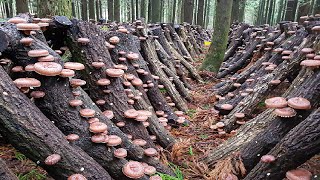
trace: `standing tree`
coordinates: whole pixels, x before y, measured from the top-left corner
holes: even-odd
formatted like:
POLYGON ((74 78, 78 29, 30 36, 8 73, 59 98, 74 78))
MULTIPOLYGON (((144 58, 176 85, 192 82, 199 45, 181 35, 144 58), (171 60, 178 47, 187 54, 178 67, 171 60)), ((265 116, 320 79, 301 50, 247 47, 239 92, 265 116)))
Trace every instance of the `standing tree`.
POLYGON ((113 8, 114 12, 114 20, 120 22, 120 0, 115 0, 114 3, 114 10, 113 8))
POLYGON ((101 9, 100 5, 101 6, 100 2, 101 4, 101 0, 96 0, 96 1, 95 5, 96 3, 95 7, 96 11, 95 9, 96 13, 96 19, 99 20, 99 18, 103 17, 101 16, 102 12, 100 12, 100 7, 101 9))
POLYGON ((151 6, 151 22, 160 22, 161 14, 160 8, 161 4, 161 1, 159 0, 150 0, 151 6))
POLYGON ((176 14, 176 0, 173 0, 172 12, 171 21, 173 23, 175 23, 175 20, 176 16, 175 18, 176 14))
POLYGON ((312 10, 313 14, 320 14, 320 0, 315 0, 313 8, 313 12, 312 10))
POLYGON ((140 13, 140 17, 145 18, 147 18, 147 13, 146 15, 148 4, 148 0, 141 0, 140 13))
POLYGON ((204 11, 204 0, 198 0, 198 5, 197 20, 197 24, 201 26, 204 26, 204 13, 203 15, 204 11))
POLYGON ((240 4, 241 0, 233 0, 232 10, 231 17, 231 23, 235 21, 239 21, 240 11, 240 4))
POLYGON ((81 0, 81 15, 83 20, 88 20, 87 4, 87 0, 81 0))
POLYGON ((95 11, 94 8, 95 10, 94 6, 95 2, 94 4, 94 0, 89 0, 89 19, 90 19, 94 20, 95 18, 95 11))
POLYGON ((223 61, 225 52, 227 47, 229 28, 231 17, 231 12, 233 0, 217 0, 216 4, 216 8, 215 23, 215 29, 213 34, 212 43, 209 50, 209 53, 203 63, 201 67, 202 70, 214 71, 216 72, 219 68, 221 64, 223 61))
POLYGON ((49 16, 47 17, 53 16, 58 14, 61 15, 69 17, 73 16, 72 15, 72 5, 70 0, 64 0, 46 1, 41 0, 43 1, 38 0, 37 3, 37 8, 38 12, 37 13, 40 17, 44 17, 49 16))
POLYGON ((114 0, 110 0, 106 1, 108 2, 107 7, 108 5, 108 19, 112 21, 114 20, 114 0))
POLYGON ((194 4, 194 0, 184 0, 183 7, 184 10, 183 19, 184 22, 187 22, 191 24, 193 23, 193 16, 194 4))
POLYGON ((16 0, 16 8, 17 14, 20 13, 24 13, 29 12, 28 1, 29 0, 16 0))
POLYGON ((286 21, 294 21, 295 19, 296 11, 298 4, 298 0, 287 0, 287 4, 285 18, 286 21))
POLYGON ((280 22, 282 19, 282 15, 284 11, 285 1, 286 0, 280 0, 279 3, 279 5, 277 6, 279 6, 277 18, 276 22, 280 22))

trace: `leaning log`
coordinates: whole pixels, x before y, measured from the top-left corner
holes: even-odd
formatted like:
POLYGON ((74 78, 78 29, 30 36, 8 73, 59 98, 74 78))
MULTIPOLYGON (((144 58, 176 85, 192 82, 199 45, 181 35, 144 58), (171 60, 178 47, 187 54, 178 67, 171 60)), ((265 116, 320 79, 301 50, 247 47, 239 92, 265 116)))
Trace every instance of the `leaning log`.
POLYGON ((0 159, 0 179, 5 180, 18 180, 18 177, 7 167, 6 162, 2 159, 0 159))

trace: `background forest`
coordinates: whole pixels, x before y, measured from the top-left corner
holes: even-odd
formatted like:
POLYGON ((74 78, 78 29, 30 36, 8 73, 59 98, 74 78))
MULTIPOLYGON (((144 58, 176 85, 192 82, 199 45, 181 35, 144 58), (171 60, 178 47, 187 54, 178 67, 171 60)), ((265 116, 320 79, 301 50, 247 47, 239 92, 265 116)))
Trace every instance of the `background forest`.
MULTIPOLYGON (((16 14, 22 12, 27 12, 36 13, 40 16, 49 14, 54 15, 65 15, 69 17, 76 17, 84 20, 101 18, 113 21, 131 21, 137 18, 145 17, 148 22, 172 22, 176 23, 187 22, 200 25, 204 27, 212 28, 214 23, 216 0, 53 0, 0 0, 0 18, 6 18, 11 17, 16 14)), ((263 24, 267 23, 272 25, 282 20, 286 20, 297 21, 297 17, 320 13, 320 0, 233 0, 231 22, 236 21, 244 21, 251 24, 263 24)))

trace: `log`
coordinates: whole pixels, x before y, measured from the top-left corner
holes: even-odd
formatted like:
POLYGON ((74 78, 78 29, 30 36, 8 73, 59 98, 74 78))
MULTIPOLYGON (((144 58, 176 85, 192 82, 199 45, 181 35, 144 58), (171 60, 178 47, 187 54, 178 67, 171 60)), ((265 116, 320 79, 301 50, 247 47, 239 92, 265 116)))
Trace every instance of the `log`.
POLYGON ((266 154, 272 155, 276 158, 275 162, 270 163, 266 163, 260 162, 256 165, 244 179, 247 180, 255 179, 258 180, 264 180, 284 178, 287 171, 291 170, 296 168, 318 153, 320 153, 320 125, 319 127, 320 119, 320 107, 306 119, 295 127, 289 131, 289 132, 271 151, 266 154))
POLYGON ((6 162, 2 159, 0 159, 0 179, 5 180, 18 180, 18 177, 7 167, 6 162))
POLYGON ((38 164, 48 172, 50 176, 56 179, 65 179, 72 174, 79 173, 90 179, 112 179, 106 171, 95 161, 83 151, 80 148, 71 146, 59 129, 55 127, 53 123, 23 94, 19 90, 14 84, 2 67, 0 67, 0 74, 2 79, 0 82, 0 90, 1 94, 0 99, 0 132, 3 137, 18 150, 30 159, 38 164), (44 161, 48 156, 53 154, 58 154, 61 156, 61 160, 53 166, 45 165, 44 161))

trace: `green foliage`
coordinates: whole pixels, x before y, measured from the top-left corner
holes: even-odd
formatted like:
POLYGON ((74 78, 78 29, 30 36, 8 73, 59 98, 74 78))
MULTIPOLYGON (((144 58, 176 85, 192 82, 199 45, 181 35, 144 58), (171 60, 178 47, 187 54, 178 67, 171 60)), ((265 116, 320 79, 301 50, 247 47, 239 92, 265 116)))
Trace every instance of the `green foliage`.
POLYGON ((100 29, 104 31, 108 31, 110 29, 106 26, 101 26, 101 28, 100 29))
POLYGON ((43 174, 42 174, 35 169, 32 170, 25 174, 19 174, 18 177, 19 180, 42 180, 46 179, 46 176, 43 174))
POLYGON ((194 155, 192 146, 189 146, 189 152, 188 150, 189 154, 189 155, 193 156, 194 155))
POLYGON ((207 139, 208 137, 208 135, 206 134, 201 134, 199 137, 202 139, 207 139))
POLYGON ((162 93, 166 93, 168 91, 164 88, 159 88, 160 92, 162 93))
POLYGON ((170 164, 168 165, 174 172, 176 177, 171 176, 166 174, 161 173, 157 173, 162 179, 163 180, 184 180, 182 172, 178 166, 172 163, 168 163, 170 164))
POLYGON ((19 161, 23 161, 27 159, 25 155, 19 152, 15 152, 15 158, 19 160, 19 161))
POLYGON ((186 113, 186 116, 187 114, 190 118, 194 118, 193 117, 196 112, 196 109, 188 109, 186 113))
POLYGON ((258 103, 258 107, 265 107, 266 106, 264 101, 262 101, 258 103))

